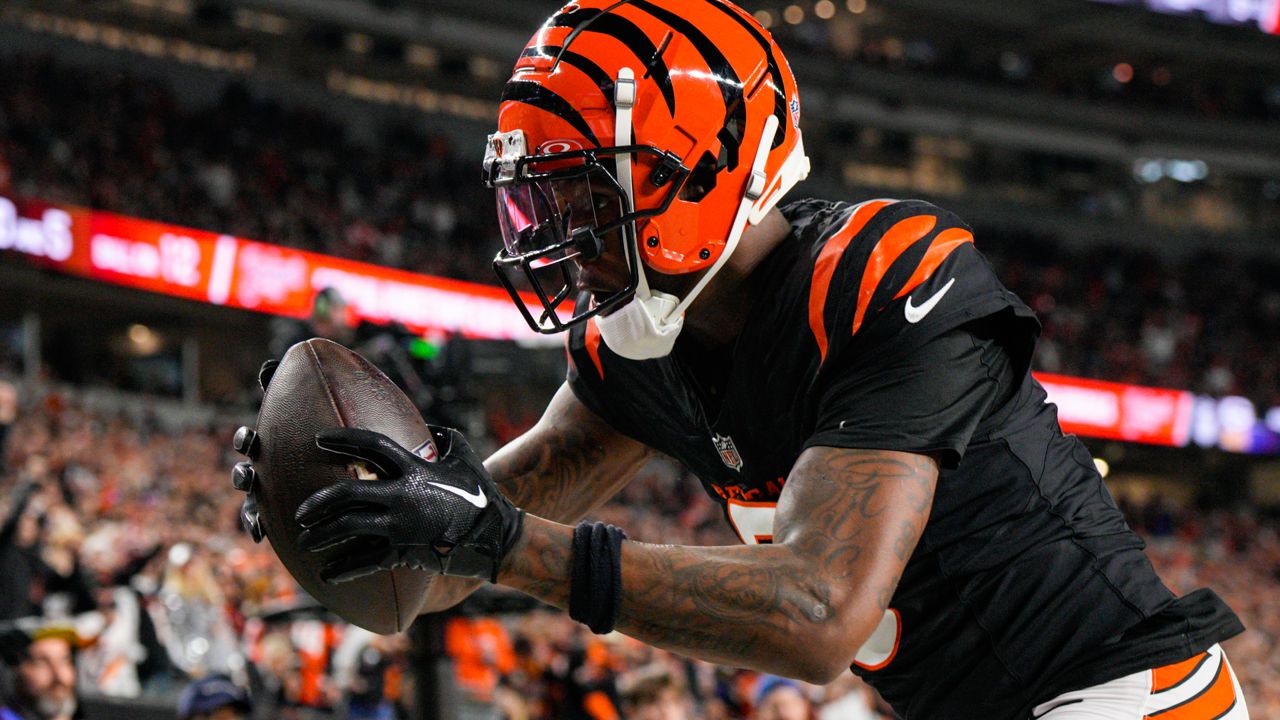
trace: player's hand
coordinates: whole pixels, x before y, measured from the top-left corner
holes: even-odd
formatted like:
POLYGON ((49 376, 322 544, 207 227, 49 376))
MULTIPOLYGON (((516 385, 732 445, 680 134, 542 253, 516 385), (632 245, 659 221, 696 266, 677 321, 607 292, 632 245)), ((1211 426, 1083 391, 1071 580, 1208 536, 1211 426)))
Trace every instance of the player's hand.
MULTIPOLYGON (((266 536, 260 521, 257 503, 253 490, 256 482, 256 473, 251 462, 256 457, 261 444, 254 429, 243 426, 238 428, 233 438, 233 449, 250 460, 238 463, 232 470, 232 483, 234 488, 246 493, 246 498, 242 503, 240 515, 242 523, 257 544, 266 536)), ((260 387, 264 393, 279 363, 275 359, 264 362, 260 369, 258 377, 260 387)))
POLYGON ((449 428, 429 427, 441 459, 429 463, 380 433, 354 428, 335 428, 318 433, 316 443, 337 464, 362 461, 378 474, 378 480, 341 481, 317 491, 299 506, 294 518, 306 529, 298 538, 301 549, 321 554, 323 563, 321 577, 329 582, 344 582, 384 569, 404 567, 454 576, 496 581, 499 565, 521 534, 523 512, 510 503, 502 494, 460 432, 449 428))

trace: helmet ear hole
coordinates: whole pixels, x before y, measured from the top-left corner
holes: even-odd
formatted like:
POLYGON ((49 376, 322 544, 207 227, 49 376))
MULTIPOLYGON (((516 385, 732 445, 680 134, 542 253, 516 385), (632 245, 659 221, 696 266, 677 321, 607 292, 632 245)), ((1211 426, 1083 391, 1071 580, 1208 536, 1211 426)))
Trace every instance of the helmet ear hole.
POLYGON ((707 151, 702 156, 696 164, 680 191, 680 199, 689 202, 699 202, 716 187, 717 181, 719 164, 716 156, 707 151))

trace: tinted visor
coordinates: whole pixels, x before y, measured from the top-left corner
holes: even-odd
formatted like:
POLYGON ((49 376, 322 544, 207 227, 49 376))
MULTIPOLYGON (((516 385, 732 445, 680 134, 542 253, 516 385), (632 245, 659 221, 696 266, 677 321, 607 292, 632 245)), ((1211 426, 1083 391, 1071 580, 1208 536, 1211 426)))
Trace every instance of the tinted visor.
MULTIPOLYGON (((541 252, 562 244, 575 237, 581 240, 588 231, 598 238, 616 228, 625 211, 625 199, 616 181, 601 166, 592 164, 573 176, 523 181, 496 188, 498 215, 506 256, 519 257, 541 252)), ((581 250, 591 251, 590 246, 581 250)))
POLYGON ((622 146, 539 155, 523 155, 523 135, 515 131, 491 137, 483 169, 486 184, 495 190, 503 247, 494 262, 495 271, 533 330, 542 333, 559 332, 628 301, 638 287, 640 262, 636 239, 635 221, 664 213, 689 173, 676 156, 645 145, 622 146), (614 172, 618 154, 643 157, 649 183, 667 190, 662 202, 655 207, 634 211, 614 172), (604 266, 625 261, 628 274, 624 287, 593 287, 578 281, 584 265, 607 253, 604 266), (590 301, 576 304, 580 290, 591 290, 590 301), (517 150, 504 158, 498 147, 517 150))

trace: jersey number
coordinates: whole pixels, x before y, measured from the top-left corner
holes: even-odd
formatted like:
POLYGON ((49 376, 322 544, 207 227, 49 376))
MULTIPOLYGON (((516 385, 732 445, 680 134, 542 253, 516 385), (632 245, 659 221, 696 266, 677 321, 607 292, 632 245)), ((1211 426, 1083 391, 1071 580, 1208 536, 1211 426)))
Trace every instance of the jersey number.
MULTIPOLYGON (((877 627, 856 654, 852 664, 866 671, 876 671, 887 667, 896 655, 901 638, 902 626, 900 614, 896 609, 888 608, 877 627)), ((772 543, 776 504, 761 502, 753 503, 727 500, 728 517, 733 528, 744 544, 751 545, 772 543)))
POLYGON ((772 542, 774 517, 776 513, 776 504, 768 502, 742 502, 729 499, 727 503, 728 514, 731 525, 743 543, 747 545, 768 544, 772 542))

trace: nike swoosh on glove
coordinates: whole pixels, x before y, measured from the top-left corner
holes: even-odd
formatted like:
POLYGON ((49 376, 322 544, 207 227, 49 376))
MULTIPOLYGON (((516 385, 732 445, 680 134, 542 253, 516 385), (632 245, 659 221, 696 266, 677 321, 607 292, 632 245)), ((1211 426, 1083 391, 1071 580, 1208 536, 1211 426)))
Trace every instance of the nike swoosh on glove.
POLYGON ((429 463, 380 433, 356 428, 333 428, 317 434, 316 443, 332 463, 345 465, 361 459, 377 472, 378 479, 343 481, 321 488, 298 507, 294 517, 304 530, 297 539, 302 550, 322 554, 321 578, 330 583, 345 582, 380 570, 404 567, 446 575, 495 581, 502 560, 520 537, 524 513, 502 495, 461 433, 452 429, 429 426, 441 459, 429 463))

